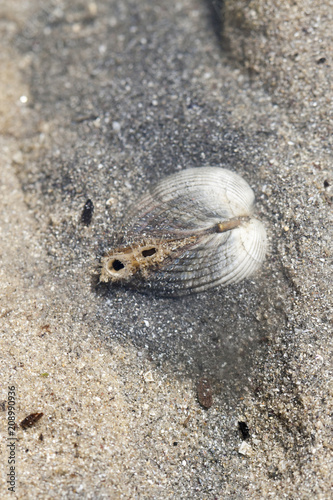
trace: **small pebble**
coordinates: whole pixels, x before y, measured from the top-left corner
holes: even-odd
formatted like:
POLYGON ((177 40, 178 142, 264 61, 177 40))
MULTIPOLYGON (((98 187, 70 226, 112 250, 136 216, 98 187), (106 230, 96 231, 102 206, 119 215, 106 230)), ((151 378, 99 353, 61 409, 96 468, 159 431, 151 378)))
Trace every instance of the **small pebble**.
POLYGON ((238 450, 238 452, 242 455, 247 456, 251 456, 253 451, 251 446, 245 441, 243 441, 238 450))
POLYGON ((151 371, 146 372, 143 376, 145 381, 148 382, 154 382, 153 376, 151 371))
POLYGON ((212 391, 210 383, 208 379, 203 377, 199 380, 197 388, 198 402, 205 408, 207 409, 211 407, 213 403, 212 391))
POLYGON ((119 122, 117 121, 113 121, 112 124, 112 128, 115 132, 119 132, 121 130, 121 126, 119 122))
POLYGON ((94 210, 94 206, 92 200, 88 199, 85 204, 81 215, 81 221, 83 225, 88 226, 89 226, 92 220, 92 218, 94 210))
POLYGON ((41 412, 35 412, 37 413, 33 413, 24 418, 20 423, 21 428, 25 430, 31 427, 37 423, 41 418, 43 415, 43 413, 41 412))

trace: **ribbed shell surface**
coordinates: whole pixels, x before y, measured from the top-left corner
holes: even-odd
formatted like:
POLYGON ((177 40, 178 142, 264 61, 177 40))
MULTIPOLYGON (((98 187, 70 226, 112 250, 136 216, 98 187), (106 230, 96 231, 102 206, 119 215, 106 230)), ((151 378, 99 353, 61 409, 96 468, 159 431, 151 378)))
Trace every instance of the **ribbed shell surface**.
POLYGON ((228 170, 217 167, 202 167, 184 170, 164 179, 151 189, 150 193, 142 197, 132 208, 127 218, 125 239, 136 239, 138 235, 142 236, 161 235, 165 237, 173 237, 177 234, 189 234, 198 229, 205 229, 215 224, 234 217, 252 214, 254 199, 254 194, 248 183, 237 174, 228 170))
POLYGON ((181 171, 162 180, 135 204, 130 211, 124 226, 124 231, 120 246, 127 247, 159 241, 178 240, 195 236, 195 243, 185 246, 183 250, 169 256, 161 265, 157 266, 144 276, 138 272, 129 281, 137 288, 150 288, 164 295, 180 295, 204 291, 217 286, 238 282, 254 273, 263 262, 266 250, 266 233, 263 224, 252 217, 254 194, 249 185, 236 173, 217 167, 203 167, 181 171), (219 233, 216 229, 218 225, 234 219, 240 220, 239 226, 219 233))

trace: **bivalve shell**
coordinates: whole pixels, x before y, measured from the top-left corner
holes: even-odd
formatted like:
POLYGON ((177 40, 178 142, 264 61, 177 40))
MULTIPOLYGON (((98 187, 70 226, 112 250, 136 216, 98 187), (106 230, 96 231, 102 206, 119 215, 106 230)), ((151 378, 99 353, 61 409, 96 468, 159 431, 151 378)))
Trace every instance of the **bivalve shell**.
POLYGON ((266 233, 263 224, 253 217, 254 194, 247 182, 234 172, 218 167, 204 167, 185 170, 163 179, 135 204, 130 210, 117 245, 102 258, 101 282, 128 283, 139 289, 151 289, 163 295, 181 295, 205 291, 214 287, 238 282, 250 276, 259 269, 264 259, 266 250, 266 233))

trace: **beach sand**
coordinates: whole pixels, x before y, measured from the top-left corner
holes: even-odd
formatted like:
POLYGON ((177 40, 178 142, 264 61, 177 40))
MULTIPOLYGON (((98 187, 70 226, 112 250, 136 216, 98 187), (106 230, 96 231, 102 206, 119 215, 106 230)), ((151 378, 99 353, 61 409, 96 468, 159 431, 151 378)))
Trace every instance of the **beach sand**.
POLYGON ((267 498, 330 499, 332 484, 332 108, 332 29, 333 3, 306 0, 299 2, 252 1, 204 2, 199 0, 120 2, 14 1, 1 6, 0 152, 1 364, 1 498, 13 498, 6 482, 9 471, 7 447, 8 386, 15 387, 16 443, 16 498, 43 498, 250 499, 267 498), (255 277, 236 285, 178 299, 161 298, 127 289, 96 286, 99 259, 109 248, 128 207, 153 183, 173 172, 203 165, 223 166, 240 173, 256 193, 256 214, 264 222, 269 238, 269 251, 262 269, 255 277), (202 378, 209 378, 214 402, 208 410, 199 405, 196 388, 202 378), (82 224, 81 213, 88 198, 95 204, 90 226, 82 224), (18 425, 26 416, 39 412, 44 414, 32 427, 24 430, 18 425))

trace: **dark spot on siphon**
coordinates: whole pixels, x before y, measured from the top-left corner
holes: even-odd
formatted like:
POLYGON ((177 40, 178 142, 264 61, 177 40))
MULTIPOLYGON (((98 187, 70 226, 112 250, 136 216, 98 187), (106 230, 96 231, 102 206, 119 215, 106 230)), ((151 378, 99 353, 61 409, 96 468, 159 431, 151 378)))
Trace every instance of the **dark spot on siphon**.
POLYGON ((156 249, 155 248, 152 248, 148 249, 142 251, 142 256, 144 257, 148 257, 154 255, 156 253, 156 249))
POLYGON ((119 271, 125 267, 123 263, 120 260, 116 259, 112 262, 112 267, 115 271, 119 271))

